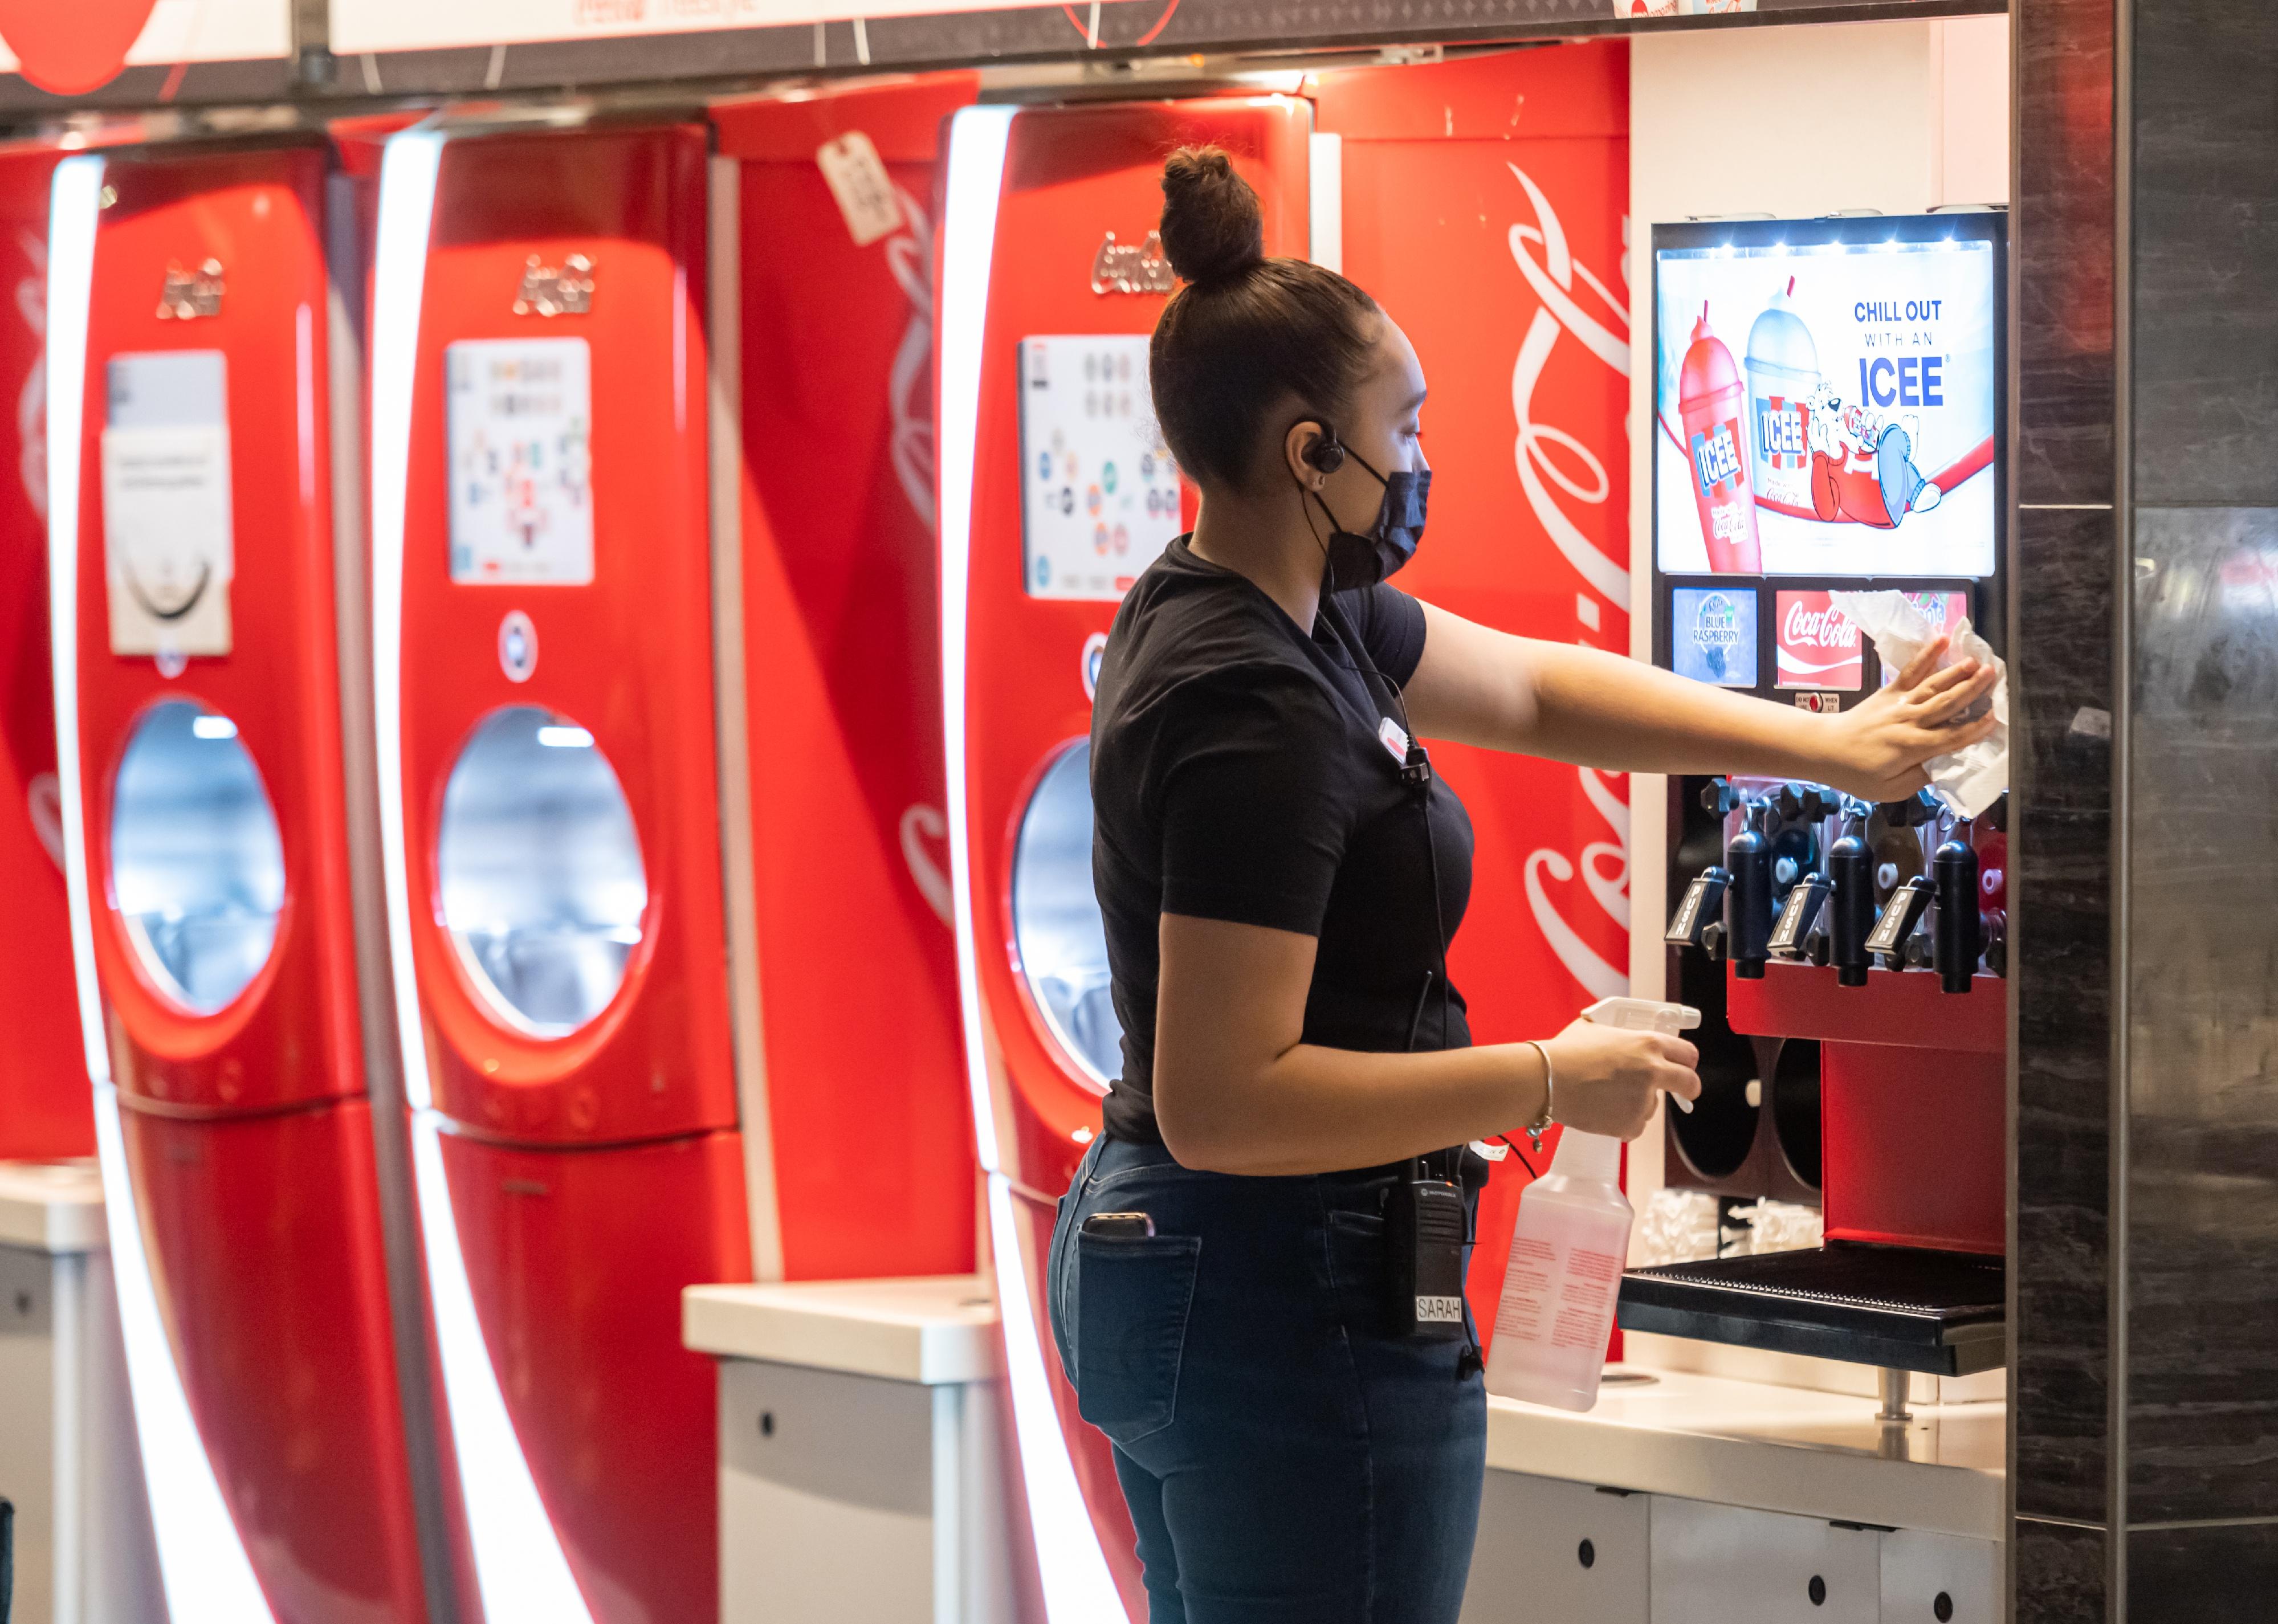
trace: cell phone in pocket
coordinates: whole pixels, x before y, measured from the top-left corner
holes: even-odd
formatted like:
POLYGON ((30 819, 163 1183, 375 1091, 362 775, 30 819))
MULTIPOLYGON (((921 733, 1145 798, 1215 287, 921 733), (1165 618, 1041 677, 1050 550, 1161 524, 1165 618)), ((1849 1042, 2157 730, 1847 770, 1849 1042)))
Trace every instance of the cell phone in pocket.
POLYGON ((1151 1238, 1155 1232, 1151 1217, 1144 1212, 1095 1213, 1086 1218, 1082 1227, 1083 1233, 1097 1238, 1110 1239, 1133 1239, 1151 1238))

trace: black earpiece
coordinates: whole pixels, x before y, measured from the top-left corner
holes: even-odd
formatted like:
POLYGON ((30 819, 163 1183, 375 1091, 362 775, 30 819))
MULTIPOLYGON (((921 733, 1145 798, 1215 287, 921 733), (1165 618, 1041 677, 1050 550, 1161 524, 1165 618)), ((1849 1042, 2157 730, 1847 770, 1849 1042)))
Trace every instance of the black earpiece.
POLYGON ((1334 474, 1342 466, 1348 454, 1333 426, 1324 422, 1321 425, 1321 436, 1303 452, 1303 459, 1307 464, 1324 475, 1334 474))

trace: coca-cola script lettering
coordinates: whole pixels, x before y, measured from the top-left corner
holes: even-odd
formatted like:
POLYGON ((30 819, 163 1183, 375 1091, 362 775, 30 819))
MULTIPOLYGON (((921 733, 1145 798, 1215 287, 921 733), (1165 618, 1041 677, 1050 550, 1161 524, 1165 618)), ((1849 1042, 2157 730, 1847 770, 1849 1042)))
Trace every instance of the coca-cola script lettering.
POLYGON ((1150 230, 1140 244, 1120 242, 1113 230, 1106 233, 1093 262, 1090 285, 1093 294, 1168 294, 1176 287, 1176 277, 1163 252, 1159 233, 1150 230))
POLYGON ((1858 629, 1837 609, 1810 610, 1799 602, 1790 602, 1784 612, 1784 636, 1796 645, 1812 645, 1823 650, 1849 650, 1858 646, 1858 629))

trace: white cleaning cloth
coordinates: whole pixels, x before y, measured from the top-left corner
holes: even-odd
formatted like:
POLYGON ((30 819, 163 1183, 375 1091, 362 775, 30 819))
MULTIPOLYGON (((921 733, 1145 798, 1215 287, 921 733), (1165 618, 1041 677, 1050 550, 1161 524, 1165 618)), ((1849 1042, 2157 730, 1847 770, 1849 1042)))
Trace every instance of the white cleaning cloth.
MULTIPOLYGON (((1964 616, 1953 628, 1942 666, 1973 658, 1993 667, 1999 674, 1989 700, 1997 724, 1989 736, 1958 751, 1932 758, 1925 765, 1934 793, 1960 817, 1975 819, 2008 789, 2008 695, 2006 665, 1964 616)), ((1899 591, 1833 592, 1832 602, 1873 641, 1886 672, 1895 674, 1938 635, 1923 613, 1899 591)), ((1983 702, 1968 714, 1983 714, 1983 702)))

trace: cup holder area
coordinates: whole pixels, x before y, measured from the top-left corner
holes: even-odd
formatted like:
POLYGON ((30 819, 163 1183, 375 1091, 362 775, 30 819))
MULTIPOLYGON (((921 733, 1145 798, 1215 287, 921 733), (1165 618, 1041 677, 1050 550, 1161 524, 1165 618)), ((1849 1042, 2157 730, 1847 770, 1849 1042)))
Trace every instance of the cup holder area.
POLYGON ((1771 1072, 1770 1102, 1773 1135, 1789 1171, 1804 1186, 1816 1191, 1822 1185, 1822 1081, 1820 1045, 1816 1041, 1795 1039, 1782 1043, 1771 1072))
POLYGON ((1758 1134, 1760 1109, 1749 1098, 1759 1072, 1753 1047, 1747 1040, 1728 1031, 1710 1036, 1705 1028, 1693 1034, 1702 1053, 1699 1070, 1703 1089, 1691 1114, 1673 1110, 1668 1115, 1678 1149, 1692 1172, 1702 1179, 1716 1181, 1731 1178, 1746 1163, 1758 1134))

